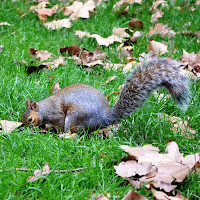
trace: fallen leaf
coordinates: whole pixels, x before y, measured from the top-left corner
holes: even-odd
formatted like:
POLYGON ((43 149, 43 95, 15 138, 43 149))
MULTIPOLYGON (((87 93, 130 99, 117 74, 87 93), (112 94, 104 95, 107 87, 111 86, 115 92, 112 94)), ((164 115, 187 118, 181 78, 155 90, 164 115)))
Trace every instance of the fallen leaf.
POLYGON ((176 34, 169 26, 168 28, 168 24, 164 25, 162 24, 164 23, 159 23, 155 25, 153 29, 153 27, 150 27, 149 34, 150 36, 154 35, 159 34, 163 37, 166 35, 170 36, 171 37, 175 36, 176 34))
POLYGON ((46 67, 45 65, 41 65, 37 66, 29 65, 30 66, 25 66, 25 70, 27 74, 30 74, 34 72, 37 72, 41 70, 46 67))
POLYGON ((72 5, 70 6, 65 7, 64 14, 65 15, 69 16, 70 14, 70 20, 75 20, 79 18, 89 18, 90 11, 91 12, 93 12, 96 6, 94 1, 93 0, 90 0, 86 1, 83 5, 83 2, 74 1, 72 5))
POLYGON ((162 17, 164 13, 164 12, 158 10, 152 15, 151 19, 151 23, 156 23, 158 20, 158 18, 162 17))
POLYGON ((137 161, 133 160, 128 160, 130 161, 122 162, 117 166, 114 166, 115 171, 116 171, 115 173, 124 178, 129 178, 137 175, 141 176, 145 175, 149 173, 152 167, 152 163, 151 162, 147 162, 137 163, 137 161))
POLYGON ((47 66, 47 70, 53 69, 58 67, 59 66, 65 65, 65 62, 63 57, 62 56, 58 56, 60 57, 56 59, 51 62, 42 63, 42 65, 43 65, 47 66))
POLYGON ((142 0, 121 0, 117 2, 113 7, 114 12, 115 11, 119 11, 118 12, 121 10, 119 9, 128 5, 128 4, 132 4, 136 3, 141 4, 142 2, 142 0))
POLYGON ((153 187, 162 190, 162 189, 167 192, 171 192, 177 187, 178 183, 182 182, 186 177, 190 175, 191 171, 197 166, 197 169, 200 168, 199 161, 200 163, 200 153, 198 153, 184 157, 182 153, 179 152, 179 148, 176 142, 170 140, 166 148, 166 153, 159 153, 159 149, 151 145, 146 145, 142 147, 130 147, 126 145, 121 146, 125 151, 129 153, 129 160, 125 162, 121 162, 118 166, 115 166, 116 173, 122 177, 127 179, 131 184, 137 188, 141 188, 145 183, 145 187, 149 189, 153 187), (138 164, 145 164, 144 166, 138 164))
POLYGON ((34 6, 31 6, 29 10, 41 9, 46 7, 46 5, 50 4, 50 3, 46 1, 43 1, 38 4, 34 6))
POLYGON ((156 53, 156 55, 162 55, 168 52, 167 47, 168 46, 162 43, 158 42, 157 42, 153 40, 149 40, 148 49, 150 51, 152 51, 156 53))
POLYGON ((97 65, 104 65, 104 64, 101 60, 97 60, 89 63, 85 63, 84 66, 91 67, 97 65))
POLYGON ((0 26, 5 26, 3 25, 7 26, 11 26, 12 25, 6 22, 0 22, 0 26))
POLYGON ((137 18, 133 18, 129 23, 129 27, 130 26, 133 28, 139 28, 143 29, 144 23, 145 22, 141 21, 137 18))
POLYGON ((174 133, 180 132, 183 136, 184 135, 186 134, 187 138, 195 137, 194 136, 195 133, 196 135, 196 131, 191 129, 191 127, 189 125, 188 121, 184 120, 184 122, 181 118, 173 116, 172 116, 162 113, 158 113, 158 118, 167 120, 168 121, 172 123, 173 124, 173 128, 172 129, 174 133))
POLYGON ((40 20, 46 22, 47 20, 47 16, 51 16, 56 13, 59 8, 59 5, 57 4, 55 5, 51 8, 47 8, 35 9, 34 11, 38 16, 40 20))
POLYGON ((153 51, 149 51, 147 55, 144 51, 143 53, 139 55, 139 60, 140 64, 143 64, 145 62, 146 63, 152 60, 157 57, 157 53, 156 53, 153 51))
POLYGON ((161 4, 162 8, 163 7, 167 6, 167 2, 162 0, 157 0, 159 1, 155 1, 149 10, 149 12, 153 11, 157 11, 158 6, 161 4))
POLYGON ((59 20, 55 20, 51 22, 48 22, 44 23, 44 26, 48 29, 57 30, 55 29, 60 29, 64 27, 67 28, 71 28, 72 26, 72 25, 69 19, 63 19, 59 20))
POLYGON ((108 45, 115 43, 113 42, 118 42, 122 43, 123 42, 123 38, 115 35, 112 35, 106 38, 101 37, 100 35, 94 34, 90 35, 92 34, 86 32, 80 31, 76 31, 75 35, 76 34, 79 38, 83 38, 81 37, 86 36, 90 38, 94 38, 96 39, 98 44, 101 45, 110 46, 108 45))
POLYGON ((123 41, 123 39, 117 36, 113 35, 110 36, 106 38, 101 37, 100 35, 94 34, 90 36, 90 38, 94 38, 96 39, 98 44, 101 45, 107 46, 108 47, 109 45, 115 43, 113 42, 118 42, 122 43, 123 41))
POLYGON ((131 190, 130 190, 127 195, 126 195, 121 199, 124 200, 149 200, 147 198, 131 190))
POLYGON ((50 58, 52 54, 52 53, 49 52, 45 50, 39 50, 32 48, 31 49, 30 47, 29 52, 31 55, 31 57, 36 56, 36 59, 39 61, 44 61, 50 58))
POLYGON ((51 89, 50 87, 49 95, 51 95, 55 94, 62 89, 60 88, 59 84, 59 81, 58 81, 53 85, 52 85, 51 89))
POLYGON ((153 192, 154 198, 156 200, 189 200, 185 198, 187 197, 182 196, 180 192, 177 192, 177 195, 173 197, 174 196, 169 196, 163 192, 154 190, 153 192))
POLYGON ((114 27, 113 30, 113 34, 111 34, 119 37, 120 37, 130 38, 131 36, 125 31, 128 30, 130 31, 133 32, 127 28, 120 28, 114 27))
POLYGON ((90 33, 82 31, 76 30, 75 35, 79 37, 81 39, 85 36, 89 37, 92 35, 90 33))
POLYGON ((110 198, 110 194, 108 194, 110 193, 106 194, 106 196, 103 194, 98 195, 95 199, 96 200, 109 200, 110 198))
POLYGON ((11 132, 18 127, 19 127, 23 124, 21 122, 11 121, 4 120, 0 120, 0 132, 4 132, 2 133, 6 134, 11 132))
POLYGON ((105 82, 106 84, 110 82, 111 82, 117 78, 117 76, 111 76, 113 77, 109 77, 109 79, 105 82))
POLYGON ((45 163, 45 164, 42 170, 38 170, 38 169, 34 171, 34 176, 31 176, 27 178, 27 182, 33 182, 37 180, 43 176, 50 173, 50 167, 48 163, 45 163))

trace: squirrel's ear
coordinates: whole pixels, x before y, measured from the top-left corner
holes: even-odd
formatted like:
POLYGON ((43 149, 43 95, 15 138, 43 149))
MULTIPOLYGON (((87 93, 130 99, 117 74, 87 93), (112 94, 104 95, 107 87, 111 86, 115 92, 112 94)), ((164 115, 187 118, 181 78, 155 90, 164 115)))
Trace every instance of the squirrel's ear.
POLYGON ((27 100, 26 103, 27 107, 30 107, 33 111, 38 112, 39 110, 39 105, 35 102, 31 100, 27 100))

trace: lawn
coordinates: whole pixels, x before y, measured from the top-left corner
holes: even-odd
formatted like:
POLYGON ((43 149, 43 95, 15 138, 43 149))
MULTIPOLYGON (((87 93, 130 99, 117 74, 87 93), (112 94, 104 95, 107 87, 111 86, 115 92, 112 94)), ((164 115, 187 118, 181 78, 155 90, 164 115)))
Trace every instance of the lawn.
MULTIPOLYGON (((175 141, 184 155, 200 152, 199 122, 200 118, 200 84, 198 79, 191 79, 191 102, 186 111, 181 110, 170 97, 165 101, 159 101, 155 94, 151 96, 140 110, 121 121, 118 130, 113 130, 113 136, 104 138, 97 134, 89 135, 86 130, 78 133, 75 139, 63 139, 49 132, 45 134, 38 128, 25 127, 20 130, 15 130, 10 134, 0 136, 0 170, 0 199, 94 199, 93 194, 110 193, 112 199, 122 199, 132 187, 128 184, 126 180, 116 175, 114 167, 127 155, 120 147, 120 145, 129 145, 133 147, 149 144, 159 147, 160 150, 164 150, 169 140, 175 141), (165 113, 188 121, 191 128, 197 133, 189 139, 186 134, 176 133, 171 129, 172 124, 157 117, 157 113, 165 113), (27 178, 33 175, 33 171, 24 172, 15 170, 3 171, 7 169, 25 168, 30 169, 41 169, 47 161, 52 170, 70 170, 65 173, 51 173, 34 182, 27 182, 27 178), (72 169, 82 168, 84 169, 73 173, 72 169)), ((26 100, 31 99, 37 102, 49 96, 50 89, 58 80, 61 88, 74 83, 83 83, 88 84, 100 90, 107 97, 111 92, 118 91, 118 87, 123 84, 129 75, 120 70, 106 70, 101 64, 91 68, 78 65, 65 53, 65 65, 49 70, 44 69, 27 75, 27 66, 38 66, 43 63, 30 56, 29 49, 46 50, 52 53, 50 61, 61 56, 59 49, 77 44, 80 48, 95 51, 98 45, 95 39, 84 37, 80 40, 75 34, 76 30, 86 31, 92 34, 98 34, 104 37, 110 36, 114 27, 122 28, 129 27, 130 20, 135 17, 144 22, 144 28, 131 29, 141 31, 143 35, 137 39, 136 43, 131 43, 132 48, 132 57, 139 63, 139 54, 148 52, 147 46, 151 38, 159 42, 165 42, 168 46, 168 52, 161 57, 170 56, 174 59, 181 60, 184 48, 187 52, 197 54, 200 50, 199 35, 180 34, 183 30, 193 33, 200 30, 200 8, 195 1, 178 0, 174 1, 167 1, 168 6, 161 9, 165 13, 156 23, 152 23, 149 11, 153 1, 143 0, 141 4, 129 5, 129 14, 121 15, 112 8, 117 1, 103 1, 95 10, 88 19, 80 18, 71 22, 73 26, 69 29, 65 28, 54 30, 45 28, 35 13, 29 10, 35 1, 5 0, 0 2, 0 22, 8 22, 11 26, 4 25, 0 27, 0 43, 4 48, 0 55, 0 120, 21 121, 21 116, 26 108, 26 100), (155 35, 149 36, 149 28, 157 23, 168 24, 177 34, 172 37, 155 35), (105 83, 110 76, 118 76, 111 82, 105 83)), ((200 199, 199 174, 192 173, 184 182, 179 184, 177 189, 186 197, 192 199, 200 199)), ((120 44, 116 42, 107 47, 99 46, 107 55, 106 61, 113 63, 126 63, 117 55, 117 49, 120 44)), ((143 186, 140 190, 133 189, 149 199, 153 199, 152 192, 147 192, 143 186)), ((68 18, 60 11, 48 18, 48 20, 68 18)), ((58 3, 62 8, 68 1, 63 1, 50 0, 49 8, 58 3)), ((118 95, 112 94, 109 101, 112 108, 118 95)), ((167 94, 165 89, 158 92, 167 94)))

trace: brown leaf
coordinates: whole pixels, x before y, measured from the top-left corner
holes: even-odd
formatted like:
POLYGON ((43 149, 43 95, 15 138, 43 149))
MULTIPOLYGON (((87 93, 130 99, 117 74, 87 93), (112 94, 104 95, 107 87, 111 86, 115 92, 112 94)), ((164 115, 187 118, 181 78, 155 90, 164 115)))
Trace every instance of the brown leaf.
POLYGON ((59 66, 65 65, 65 62, 63 57, 62 56, 58 56, 60 57, 56 59, 51 62, 42 63, 42 65, 43 65, 47 66, 47 70, 53 69, 58 67, 59 66))
POLYGON ((157 154, 159 153, 159 149, 158 148, 151 145, 152 144, 147 144, 149 145, 146 145, 142 147, 131 147, 127 145, 121 145, 121 147, 124 151, 128 153, 132 156, 133 156, 137 159, 141 156, 142 156, 148 153, 152 153, 156 155, 157 154))
POLYGON ((177 192, 177 195, 173 197, 174 196, 169 196, 163 192, 154 190, 154 199, 157 200, 188 200, 183 196, 182 196, 180 192, 177 192))
POLYGON ((32 72, 37 72, 41 70, 47 66, 43 65, 35 66, 29 65, 31 66, 25 66, 26 73, 29 74, 34 73, 32 72))
POLYGON ((130 161, 122 162, 117 166, 114 166, 114 167, 116 171, 115 173, 124 178, 129 178, 137 175, 141 176, 145 175, 149 173, 152 167, 152 163, 151 162, 147 162, 137 163, 137 161, 133 160, 128 160, 130 161))
POLYGON ((181 118, 173 116, 172 116, 162 113, 158 113, 158 118, 167 120, 168 121, 172 123, 173 125, 173 129, 172 129, 174 132, 175 133, 179 132, 183 135, 187 134, 186 135, 188 138, 193 137, 195 137, 191 134, 196 134, 196 131, 191 129, 191 128, 186 120, 184 122, 181 118))
POLYGON ((0 120, 0 132, 3 132, 5 134, 10 133, 15 129, 18 127, 19 127, 23 124, 21 122, 11 121, 4 120, 0 120))
POLYGON ((151 23, 155 23, 159 20, 157 19, 163 16, 162 15, 165 13, 163 12, 158 10, 152 15, 151 19, 151 23))
POLYGON ((46 7, 47 4, 51 4, 49 2, 43 1, 38 4, 34 6, 31 6, 29 10, 41 9, 46 7))
POLYGON ((130 26, 133 28, 139 28, 143 29, 144 23, 145 22, 141 21, 137 18, 133 18, 129 23, 129 27, 130 26))
POLYGON ((156 55, 162 55, 168 52, 167 47, 168 46, 162 43, 158 42, 157 42, 153 40, 149 40, 148 49, 150 51, 152 51, 156 53, 156 55))
POLYGON ((130 38, 131 36, 125 31, 128 30, 130 31, 133 32, 127 28, 120 28, 114 27, 113 30, 113 34, 111 34, 119 37, 120 37, 130 38))
POLYGON ((132 4, 136 3, 141 4, 142 2, 142 0, 121 0, 117 2, 113 7, 114 11, 118 11, 119 13, 120 9, 121 8, 128 5, 128 4, 132 4))
POLYGON ((49 52, 45 50, 46 51, 42 50, 38 50, 33 48, 31 48, 30 47, 29 52, 31 55, 31 57, 36 56, 36 59, 39 61, 44 61, 50 58, 52 54, 52 53, 49 52))
POLYGON ((154 2, 150 9, 149 10, 150 13, 152 10, 157 11, 157 7, 161 4, 162 7, 168 6, 167 5, 166 1, 161 0, 157 0, 159 1, 154 2))
POLYGON ((101 60, 97 60, 89 63, 85 63, 84 66, 91 67, 97 65, 104 65, 104 64, 101 60))
POLYGON ((96 39, 98 44, 101 45, 108 46, 113 43, 115 42, 119 42, 121 43, 123 42, 123 38, 119 37, 115 35, 112 35, 106 38, 101 37, 100 35, 94 34, 90 35, 92 34, 86 32, 80 31, 76 31, 76 35, 81 38, 84 36, 86 36, 90 38, 94 38, 96 39))
POLYGON ((63 19, 59 20, 54 20, 51 22, 47 22, 43 24, 47 29, 51 29, 53 30, 60 29, 64 27, 67 28, 71 28, 72 26, 72 24, 71 24, 69 19, 63 19))
POLYGON ((59 5, 57 4, 55 5, 51 8, 47 8, 35 9, 34 11, 38 16, 40 20, 45 22, 47 20, 47 16, 51 16, 56 13, 59 8, 59 5))
POLYGON ((104 83, 108 83, 111 82, 117 78, 117 76, 113 76, 109 77, 109 79, 104 83))
POLYGON ((83 4, 83 2, 74 1, 72 5, 70 6, 65 7, 64 14, 65 15, 71 15, 70 18, 70 20, 75 20, 79 18, 89 18, 90 11, 91 12, 93 12, 96 6, 94 1, 93 0, 89 0, 83 4))
POLYGON ((61 48, 60 51, 61 55, 62 54, 65 52, 66 52, 70 55, 79 55, 81 52, 81 48, 76 44, 75 44, 70 47, 61 48))
POLYGON ((58 81, 53 85, 52 85, 51 89, 50 87, 49 95, 54 94, 55 94, 62 89, 60 88, 59 84, 59 81, 58 81))
POLYGON ((153 35, 160 34, 163 38, 166 34, 167 35, 171 37, 176 35, 176 34, 169 26, 168 28, 168 24, 164 25, 162 24, 164 23, 159 23, 155 25, 153 29, 153 27, 150 27, 149 34, 151 36, 153 35))
POLYGON ((46 164, 44 165, 42 170, 38 170, 38 169, 34 171, 34 176, 31 176, 27 178, 27 182, 33 182, 37 180, 43 176, 41 175, 45 175, 50 173, 50 167, 48 163, 44 163, 46 164))
POLYGON ((122 200, 149 200, 147 198, 131 190, 130 190, 127 195, 124 196, 122 200))

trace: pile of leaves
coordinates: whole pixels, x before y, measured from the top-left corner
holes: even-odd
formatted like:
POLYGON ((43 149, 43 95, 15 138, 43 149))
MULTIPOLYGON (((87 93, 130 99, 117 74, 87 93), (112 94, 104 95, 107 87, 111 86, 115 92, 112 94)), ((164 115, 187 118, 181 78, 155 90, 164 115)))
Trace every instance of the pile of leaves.
MULTIPOLYGON (((142 147, 132 147, 125 145, 120 146, 126 152, 130 154, 126 157, 126 161, 120 162, 119 165, 114 167, 118 175, 124 178, 129 182, 131 186, 138 189, 143 186, 147 189, 152 190, 156 199, 163 199, 161 200, 173 199, 173 197, 167 194, 174 194, 175 188, 183 181, 189 176, 192 171, 198 172, 200 165, 200 152, 195 154, 184 156, 179 152, 179 148, 176 142, 170 140, 166 147, 166 153, 160 153, 158 148, 150 144, 146 145, 142 147)), ((179 192, 177 196, 180 196, 179 192)))

